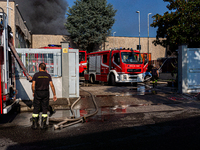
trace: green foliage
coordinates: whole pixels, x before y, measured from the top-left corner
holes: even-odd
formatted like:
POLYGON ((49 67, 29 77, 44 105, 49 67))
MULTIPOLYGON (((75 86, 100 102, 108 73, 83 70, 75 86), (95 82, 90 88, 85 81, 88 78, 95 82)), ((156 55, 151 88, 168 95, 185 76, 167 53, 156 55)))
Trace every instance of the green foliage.
POLYGON ((95 47, 102 43, 104 41, 105 41, 107 36, 110 35, 110 31, 115 21, 114 17, 116 13, 116 10, 114 10, 112 5, 111 4, 107 4, 107 0, 77 0, 73 3, 75 3, 72 7, 68 9, 67 14, 68 15, 67 19, 67 23, 65 24, 66 28, 71 35, 71 39, 76 43, 79 48, 83 50, 87 50, 89 52, 93 51, 95 47))
POLYGON ((158 27, 156 40, 154 42, 155 45, 158 44, 162 45, 166 47, 168 45, 170 46, 170 50, 173 51, 177 49, 178 45, 184 44, 188 44, 190 48, 191 47, 199 46, 200 38, 199 30, 200 28, 200 0, 162 0, 169 3, 166 7, 171 11, 169 12, 165 12, 163 16, 158 14, 157 14, 153 16, 154 20, 154 22, 150 25, 153 27, 158 27), (166 37, 166 40, 161 39, 166 37))

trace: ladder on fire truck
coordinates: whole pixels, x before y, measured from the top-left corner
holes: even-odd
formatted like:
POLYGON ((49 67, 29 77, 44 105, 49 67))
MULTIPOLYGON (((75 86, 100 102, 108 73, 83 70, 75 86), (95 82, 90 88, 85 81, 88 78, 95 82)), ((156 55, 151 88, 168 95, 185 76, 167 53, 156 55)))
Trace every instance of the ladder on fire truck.
POLYGON ((28 80, 29 79, 29 75, 17 52, 12 43, 12 37, 9 32, 8 28, 10 28, 8 25, 7 21, 7 17, 2 8, 0 6, 0 8, 2 11, 0 13, 0 78, 1 82, 0 87, 0 114, 7 114, 12 108, 16 103, 19 103, 19 99, 16 99, 16 95, 17 93, 15 88, 13 87, 16 87, 16 81, 12 81, 16 78, 13 79, 12 74, 10 74, 10 70, 12 69, 13 70, 14 66, 13 57, 15 61, 16 60, 23 71, 28 80), (12 87, 12 91, 11 89, 12 87))

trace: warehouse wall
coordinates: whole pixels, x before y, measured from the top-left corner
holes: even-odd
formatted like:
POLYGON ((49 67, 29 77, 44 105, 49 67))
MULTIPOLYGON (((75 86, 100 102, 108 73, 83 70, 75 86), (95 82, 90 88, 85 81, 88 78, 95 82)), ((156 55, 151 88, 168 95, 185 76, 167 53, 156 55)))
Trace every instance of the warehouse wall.
MULTIPOLYGON (((55 44, 60 45, 62 41, 63 42, 69 42, 71 47, 76 48, 77 48, 74 43, 70 40, 69 36, 57 35, 38 35, 34 34, 33 36, 32 34, 32 42, 33 48, 38 48, 48 46, 48 44, 55 44)), ((101 46, 97 49, 95 50, 107 50, 113 48, 121 48, 119 47, 126 48, 130 48, 137 49, 137 45, 139 45, 139 38, 137 37, 111 37, 111 36, 107 38, 107 42, 101 46)), ((155 46, 152 42, 157 38, 149 38, 149 53, 151 53, 151 58, 152 60, 156 60, 157 58, 166 57, 166 48, 159 45, 155 46)), ((148 38, 144 37, 142 37, 141 39, 140 37, 141 51, 143 53, 148 53, 148 38)))

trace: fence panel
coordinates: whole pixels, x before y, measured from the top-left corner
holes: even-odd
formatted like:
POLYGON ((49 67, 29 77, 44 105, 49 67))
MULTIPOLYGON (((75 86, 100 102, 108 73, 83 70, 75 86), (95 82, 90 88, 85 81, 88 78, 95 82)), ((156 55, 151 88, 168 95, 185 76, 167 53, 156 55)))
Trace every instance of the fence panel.
POLYGON ((200 74, 200 49, 196 48, 188 48, 187 51, 187 77, 188 89, 198 89, 196 88, 200 89, 200 82, 199 78, 200 74))
MULTIPOLYGON (((39 71, 39 64, 43 62, 46 64, 46 71, 52 76, 57 77, 61 76, 61 49, 34 49, 20 48, 16 48, 17 53, 18 53, 20 58, 25 66, 29 74, 32 76, 37 72, 39 71)), ((18 76, 20 77, 24 76, 23 72, 20 68, 18 64, 16 64, 16 76, 18 76)))

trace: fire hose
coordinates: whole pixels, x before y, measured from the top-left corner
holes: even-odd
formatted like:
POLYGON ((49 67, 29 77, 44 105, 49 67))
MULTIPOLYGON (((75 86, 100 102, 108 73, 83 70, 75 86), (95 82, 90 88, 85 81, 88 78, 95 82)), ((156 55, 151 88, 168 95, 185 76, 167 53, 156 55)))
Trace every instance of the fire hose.
MULTIPOLYGON (((74 118, 67 118, 65 119, 61 122, 55 125, 54 126, 54 130, 58 129, 62 129, 62 128, 66 127, 82 122, 84 122, 86 118, 93 116, 96 114, 97 114, 98 110, 98 107, 94 97, 92 94, 93 93, 87 92, 89 91, 83 90, 81 87, 80 89, 90 94, 92 98, 92 100, 96 110, 94 110, 96 111, 92 113, 84 116, 82 117, 74 118), (72 123, 69 123, 70 122, 72 123)), ((75 117, 74 114, 73 108, 77 103, 77 101, 78 103, 80 99, 80 95, 79 98, 71 105, 70 109, 72 113, 73 116, 75 117)))
POLYGON ((151 76, 149 78, 148 76, 145 80, 144 78, 144 81, 147 81, 151 79, 153 77, 151 76))

